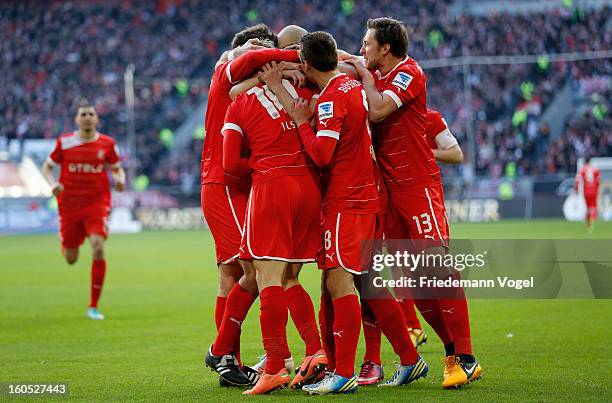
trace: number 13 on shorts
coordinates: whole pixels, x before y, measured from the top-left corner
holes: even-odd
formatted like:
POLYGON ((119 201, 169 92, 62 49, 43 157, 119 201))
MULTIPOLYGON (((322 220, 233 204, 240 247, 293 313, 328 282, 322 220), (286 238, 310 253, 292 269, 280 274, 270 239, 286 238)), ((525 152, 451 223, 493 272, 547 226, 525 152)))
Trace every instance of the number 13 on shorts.
POLYGON ((429 213, 423 213, 419 216, 415 216, 417 215, 411 216, 415 224, 417 231, 420 235, 427 234, 431 232, 433 228, 431 220, 431 217, 429 213))

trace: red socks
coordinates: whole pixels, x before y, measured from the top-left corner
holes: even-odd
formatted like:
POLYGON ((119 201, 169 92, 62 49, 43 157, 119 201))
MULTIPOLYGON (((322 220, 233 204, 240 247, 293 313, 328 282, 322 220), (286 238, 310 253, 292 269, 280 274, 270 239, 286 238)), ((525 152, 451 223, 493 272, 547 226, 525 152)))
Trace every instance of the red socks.
POLYGON ((286 328, 288 317, 288 307, 285 292, 281 286, 270 286, 260 291, 260 322, 263 342, 267 357, 265 371, 268 374, 276 374, 285 367, 284 362, 287 349, 286 328))
POLYGON ((416 312, 414 305, 414 301, 411 299, 403 299, 398 301, 402 310, 407 328, 418 329, 423 329, 418 318, 416 312))
POLYGON ((336 358, 336 374, 346 378, 351 378, 354 374, 355 358, 361 324, 361 312, 357 295, 350 294, 333 300, 333 308, 336 313, 333 328, 336 358))
POLYGON ((452 335, 452 341, 454 342, 456 355, 463 354, 467 354, 472 355, 472 349, 469 317, 467 301, 465 297, 465 293, 460 289, 456 299, 450 299, 440 300, 440 303, 443 319, 452 335))
POLYGON ((368 300, 368 305, 376 318, 376 322, 391 344, 395 352, 400 358, 401 365, 412 365, 416 363, 419 356, 412 342, 404 321, 404 318, 400 307, 396 299, 374 299, 368 300))
POLYGON ((306 356, 310 356, 322 349, 321 342, 314 314, 314 307, 311 298, 301 285, 298 284, 291 287, 285 291, 290 315, 298 331, 306 346, 306 356))
POLYGON ((423 317, 434 330, 444 345, 446 345, 453 341, 453 337, 442 315, 441 307, 438 300, 434 299, 415 299, 414 302, 423 317))
POLYGON ((97 307, 99 298, 101 294, 105 276, 106 268, 106 262, 103 258, 99 260, 93 260, 92 264, 91 273, 91 284, 90 303, 90 307, 97 307))
POLYGON ((365 350, 364 361, 371 361, 381 366, 380 349, 381 351, 381 330, 376 324, 376 320, 368 306, 366 300, 361 301, 363 328, 365 343, 365 350))
POLYGON ((215 341, 212 350, 213 355, 219 356, 234 352, 238 357, 239 353, 241 325, 245 318, 256 297, 241 287, 237 282, 232 288, 226 300, 222 323, 220 327, 215 341))
POLYGON ((225 297, 217 296, 215 308, 215 320, 217 331, 220 329, 226 304, 227 298, 228 297, 225 297))
POLYGON ((329 362, 328 369, 333 372, 335 368, 335 348, 333 331, 334 317, 334 306, 328 292, 323 291, 321 295, 319 314, 319 323, 321 332, 322 344, 329 362))

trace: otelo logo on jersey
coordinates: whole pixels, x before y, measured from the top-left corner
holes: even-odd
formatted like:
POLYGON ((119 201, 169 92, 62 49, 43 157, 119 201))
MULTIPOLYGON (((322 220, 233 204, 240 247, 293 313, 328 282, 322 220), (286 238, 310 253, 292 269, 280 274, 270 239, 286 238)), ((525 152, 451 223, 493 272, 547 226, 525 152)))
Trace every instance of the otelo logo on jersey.
POLYGON ((323 120, 329 119, 329 118, 333 117, 333 101, 328 101, 330 102, 324 102, 318 105, 318 116, 320 121, 323 120))
POLYGON ((394 85, 404 90, 406 90, 408 87, 413 78, 412 76, 404 72, 399 72, 394 79, 392 83, 394 85))
POLYGON ((68 171, 72 173, 87 173, 98 174, 104 172, 104 164, 100 164, 78 163, 68 163, 68 171))

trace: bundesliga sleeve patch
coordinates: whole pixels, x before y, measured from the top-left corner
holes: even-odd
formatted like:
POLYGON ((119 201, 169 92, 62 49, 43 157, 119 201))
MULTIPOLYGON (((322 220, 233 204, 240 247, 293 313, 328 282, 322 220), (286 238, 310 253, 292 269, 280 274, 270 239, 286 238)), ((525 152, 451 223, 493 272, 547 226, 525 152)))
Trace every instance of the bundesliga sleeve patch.
POLYGON ((324 102, 318 105, 318 115, 319 121, 325 120, 330 118, 333 117, 333 101, 328 101, 330 102, 324 102))
POLYGON ((407 73, 403 72, 399 72, 395 77, 393 81, 392 80, 392 85, 394 85, 402 89, 403 90, 407 90, 408 87, 413 78, 412 76, 407 73))

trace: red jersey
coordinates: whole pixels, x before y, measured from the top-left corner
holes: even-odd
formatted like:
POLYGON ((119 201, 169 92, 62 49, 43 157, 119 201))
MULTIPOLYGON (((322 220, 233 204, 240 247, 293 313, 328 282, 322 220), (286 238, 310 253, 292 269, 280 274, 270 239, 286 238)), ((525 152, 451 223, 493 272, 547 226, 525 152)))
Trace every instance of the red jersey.
POLYGON ((212 78, 208 96, 205 124, 206 133, 202 155, 201 168, 201 178, 202 184, 208 183, 229 184, 238 184, 240 179, 224 173, 222 161, 223 140, 221 134, 226 112, 232 102, 229 94, 233 85, 253 74, 255 70, 272 61, 298 61, 298 54, 296 50, 261 49, 248 52, 234 60, 218 66, 212 78))
POLYGON ((59 181, 64 187, 64 191, 59 194, 58 201, 60 215, 82 213, 84 209, 97 211, 108 214, 111 200, 108 175, 105 168, 106 164, 112 165, 118 163, 119 158, 114 139, 106 135, 97 133, 95 139, 88 141, 84 141, 77 132, 64 133, 57 139, 55 148, 50 155, 51 160, 60 165, 60 174, 59 181))
POLYGON ((432 149, 448 149, 458 144, 456 139, 450 131, 446 122, 441 113, 433 109, 427 108, 427 114, 426 133, 428 145, 432 149))
POLYGON ((373 155, 367 107, 366 95, 360 82, 350 78, 344 74, 339 74, 330 80, 326 87, 322 90, 318 98, 315 109, 317 137, 325 136, 338 140, 331 163, 321 169, 322 205, 325 212, 375 213, 379 211, 378 193, 373 174, 373 155))
POLYGON ((398 109, 393 112, 381 122, 374 125, 374 140, 377 160, 387 187, 391 190, 409 190, 416 185, 425 186, 434 185, 440 182, 440 172, 431 149, 426 138, 426 123, 427 119, 426 104, 426 75, 414 59, 407 56, 383 77, 378 69, 374 74, 378 91, 391 97, 397 105, 398 109))
POLYGON ((598 194, 600 179, 600 170, 596 167, 587 162, 581 169, 577 175, 576 180, 576 189, 578 188, 578 184, 582 182, 583 188, 583 194, 589 196, 598 194))
MULTIPOLYGON (((265 85, 261 84, 241 95, 232 103, 227 112, 222 132, 223 136, 229 131, 236 131, 243 136, 242 141, 249 154, 249 167, 253 169, 252 176, 253 184, 260 183, 277 177, 292 175, 314 175, 314 167, 307 155, 298 137, 296 126, 273 93, 265 85)), ((312 97, 312 91, 305 87, 296 90, 288 81, 283 80, 283 85, 294 98, 300 97, 309 101, 312 97)))

